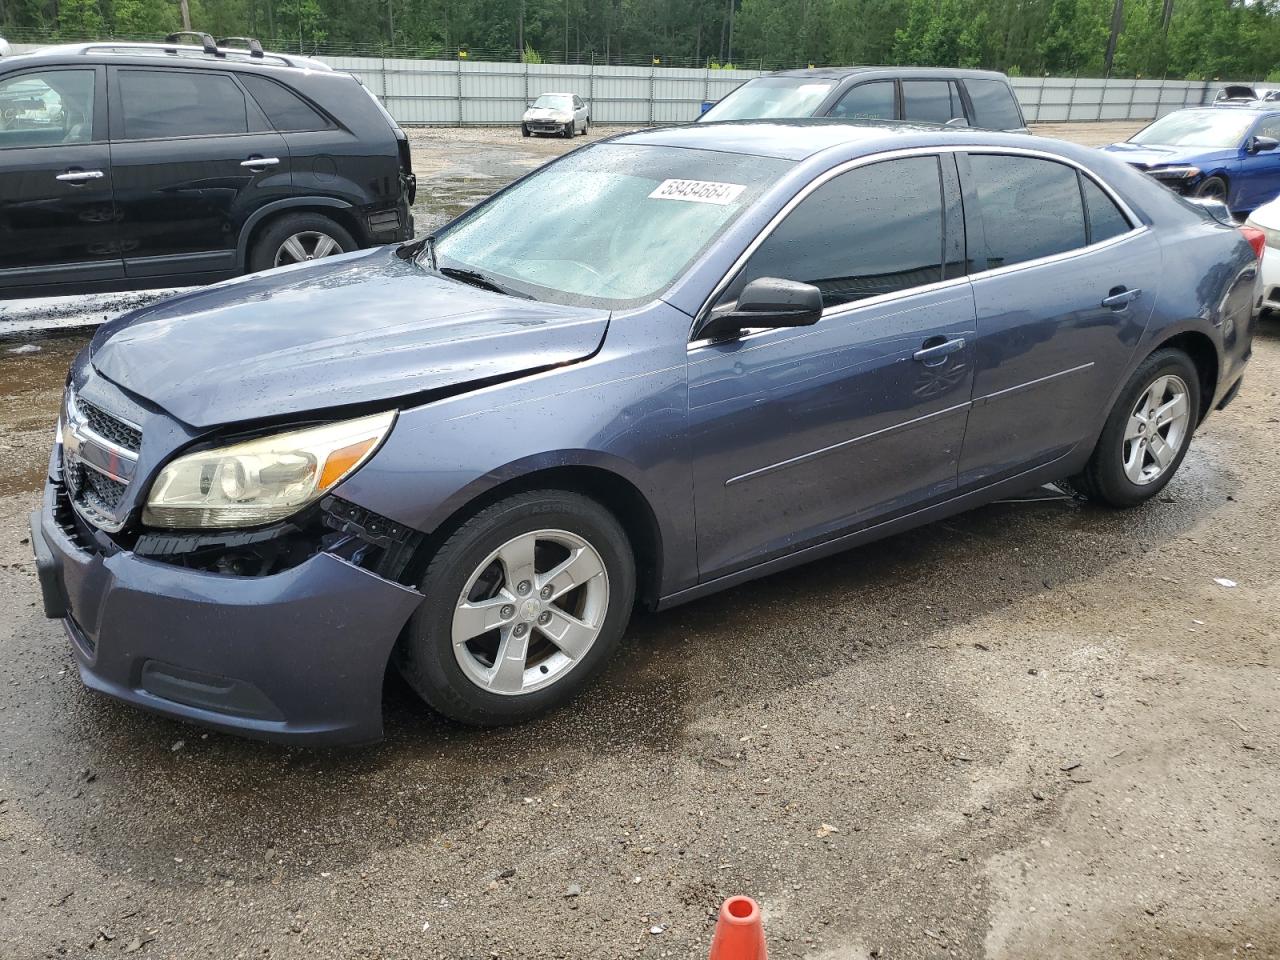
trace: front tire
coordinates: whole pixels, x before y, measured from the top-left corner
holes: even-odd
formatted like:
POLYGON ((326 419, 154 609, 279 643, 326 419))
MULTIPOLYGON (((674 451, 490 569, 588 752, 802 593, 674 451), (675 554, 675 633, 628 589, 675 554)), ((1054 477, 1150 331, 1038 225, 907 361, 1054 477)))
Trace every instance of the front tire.
POLYGON ((1159 349, 1142 362, 1125 385, 1104 426, 1094 452, 1082 473, 1071 480, 1073 485, 1091 499, 1115 507, 1133 507, 1155 496, 1172 478, 1186 454, 1201 411, 1201 390, 1198 372, 1190 358, 1179 349, 1159 349))
POLYGON ((565 126, 563 133, 564 138, 571 139, 575 136, 576 130, 576 121, 570 120, 565 126))
POLYGON ((512 496, 480 511, 451 534, 431 560, 419 585, 425 599, 410 621, 395 653, 396 665, 410 686, 435 710, 459 722, 477 726, 494 726, 524 721, 568 701, 600 671, 618 645, 629 620, 635 597, 635 562, 630 543, 618 520, 600 503, 574 492, 542 490, 512 496))
POLYGON ((530 130, 527 125, 523 124, 521 126, 521 136, 527 138, 531 136, 530 130))
POLYGON ((1226 180, 1220 176, 1212 176, 1207 178, 1196 187, 1195 197, 1216 200, 1226 205, 1227 201, 1228 187, 1226 180))

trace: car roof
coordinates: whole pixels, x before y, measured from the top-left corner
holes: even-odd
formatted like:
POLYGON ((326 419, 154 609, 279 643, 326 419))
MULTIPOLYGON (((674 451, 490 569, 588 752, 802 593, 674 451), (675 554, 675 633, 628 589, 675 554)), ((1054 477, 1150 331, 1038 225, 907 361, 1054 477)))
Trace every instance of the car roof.
POLYGON ((938 124, 890 120, 853 120, 829 118, 775 118, 725 121, 705 121, 694 124, 642 130, 614 137, 608 142, 705 150, 799 161, 836 147, 846 146, 855 154, 880 152, 906 146, 923 146, 933 144, 1023 144, 1034 139, 1038 143, 1061 143, 1023 134, 1006 134, 964 127, 950 127, 938 124))
POLYGON ((1 60, 0 67, 72 63, 76 62, 109 63, 219 67, 235 66, 276 70, 293 68, 328 73, 334 72, 330 66, 312 58, 266 51, 260 57, 238 48, 218 47, 220 55, 213 56, 197 46, 169 43, 154 44, 119 41, 97 41, 53 45, 1 60))
POLYGON ((899 77, 941 77, 1008 80, 1004 73, 973 69, 929 67, 855 66, 830 66, 776 71, 767 75, 773 77, 786 77, 824 79, 843 79, 856 76, 881 75, 899 77))

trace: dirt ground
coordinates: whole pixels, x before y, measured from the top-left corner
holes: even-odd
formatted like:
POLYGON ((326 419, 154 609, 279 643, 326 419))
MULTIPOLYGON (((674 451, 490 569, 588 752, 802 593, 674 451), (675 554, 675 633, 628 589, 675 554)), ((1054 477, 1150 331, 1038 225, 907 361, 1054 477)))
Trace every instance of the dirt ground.
MULTIPOLYGON (((1179 474, 1155 503, 1119 513, 1060 498, 998 504, 633 623, 621 654, 593 689, 568 708, 519 729, 475 733, 435 718, 392 677, 387 682, 388 740, 360 751, 314 752, 255 744, 140 713, 83 690, 59 626, 42 619, 25 523, 36 503, 66 365, 87 336, 82 332, 0 339, 0 860, 0 957, 427 958, 704 958, 720 899, 743 892, 761 901, 775 959, 1280 957, 1280 488, 1280 448, 1269 439, 1280 420, 1280 324, 1261 327, 1245 386, 1235 403, 1206 422, 1179 474)), ((433 216, 564 148, 556 141, 521 143, 506 131, 414 131, 433 216)))

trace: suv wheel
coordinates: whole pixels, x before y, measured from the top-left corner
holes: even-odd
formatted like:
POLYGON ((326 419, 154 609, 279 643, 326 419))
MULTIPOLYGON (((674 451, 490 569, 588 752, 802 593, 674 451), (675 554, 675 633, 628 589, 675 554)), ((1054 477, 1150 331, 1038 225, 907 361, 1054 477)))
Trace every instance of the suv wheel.
POLYGON ((341 226, 326 216, 314 213, 296 213, 285 215, 269 223, 259 236, 249 256, 249 270, 255 272, 322 258, 354 250, 358 247, 350 234, 341 226))
POLYGON ((540 490, 513 496, 482 510, 455 531, 433 557, 419 586, 425 598, 409 623, 396 651, 396 664, 409 685, 436 711, 461 722, 485 727, 523 721, 567 701, 602 668, 619 643, 629 619, 635 596, 635 564, 629 541, 615 517, 598 502, 568 491, 540 490))

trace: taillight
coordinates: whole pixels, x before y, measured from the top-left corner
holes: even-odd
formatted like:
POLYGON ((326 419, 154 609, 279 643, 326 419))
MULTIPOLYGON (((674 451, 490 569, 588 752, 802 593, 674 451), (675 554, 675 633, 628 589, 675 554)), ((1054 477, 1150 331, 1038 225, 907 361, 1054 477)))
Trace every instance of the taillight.
POLYGON ((1261 259, 1263 255, 1266 244, 1266 236, 1263 231, 1251 226, 1245 225, 1238 228, 1247 240, 1252 248, 1257 258, 1261 259))

